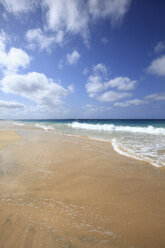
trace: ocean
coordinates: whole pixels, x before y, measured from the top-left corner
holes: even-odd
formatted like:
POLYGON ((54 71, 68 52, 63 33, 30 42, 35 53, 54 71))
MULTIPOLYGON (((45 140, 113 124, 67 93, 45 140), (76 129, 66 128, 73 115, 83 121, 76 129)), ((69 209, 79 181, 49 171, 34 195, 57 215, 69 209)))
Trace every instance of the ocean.
POLYGON ((74 120, 72 119, 66 120, 16 120, 11 123, 17 126, 21 125, 41 128, 49 132, 55 132, 70 135, 81 136, 85 136, 93 139, 105 141, 111 143, 115 151, 125 156, 131 157, 136 159, 143 160, 148 162, 152 165, 157 167, 161 167, 165 166, 165 120, 122 120, 92 119, 78 119, 74 120))

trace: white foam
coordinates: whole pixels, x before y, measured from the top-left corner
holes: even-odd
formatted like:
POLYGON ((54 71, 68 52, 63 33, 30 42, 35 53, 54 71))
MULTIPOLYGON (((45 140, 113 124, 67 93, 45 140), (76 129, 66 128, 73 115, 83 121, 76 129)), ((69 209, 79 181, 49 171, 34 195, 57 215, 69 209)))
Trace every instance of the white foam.
POLYGON ((121 148, 121 147, 117 141, 116 138, 114 138, 110 141, 112 142, 113 149, 120 154, 125 156, 140 160, 144 160, 143 159, 133 154, 132 154, 123 148, 121 148))
POLYGON ((149 158, 147 155, 150 155, 150 153, 140 154, 138 153, 137 155, 136 151, 131 150, 122 145, 118 142, 116 138, 111 139, 112 145, 115 151, 122 155, 133 158, 134 159, 135 159, 148 162, 152 165, 156 167, 164 167, 165 165, 165 163, 157 160, 158 161, 149 158))
POLYGON ((52 130, 50 131, 56 130, 51 126, 40 124, 34 124, 35 127, 41 128, 45 130, 46 131, 52 130))
POLYGON ((115 131, 137 133, 141 133, 157 135, 162 134, 160 135, 165 135, 165 128, 157 128, 152 126, 142 127, 124 126, 117 126, 113 124, 90 124, 84 123, 75 122, 67 124, 68 126, 69 127, 77 129, 95 130, 100 131, 104 131, 113 132, 115 131))
POLYGON ((122 155, 136 159, 146 161, 153 165, 157 167, 161 167, 165 166, 165 154, 164 150, 165 150, 164 144, 165 136, 165 128, 161 127, 161 128, 150 126, 143 127, 129 126, 119 126, 112 124, 97 124, 81 123, 76 121, 71 123, 64 123, 60 124, 54 123, 35 122, 29 123, 21 123, 15 122, 15 124, 25 126, 37 127, 42 129, 46 131, 53 132, 69 136, 80 137, 84 136, 91 139, 101 141, 108 142, 112 142, 112 147, 113 145, 114 150, 122 155))
POLYGON ((21 123, 14 122, 13 124, 16 125, 21 126, 25 126, 25 124, 21 123))

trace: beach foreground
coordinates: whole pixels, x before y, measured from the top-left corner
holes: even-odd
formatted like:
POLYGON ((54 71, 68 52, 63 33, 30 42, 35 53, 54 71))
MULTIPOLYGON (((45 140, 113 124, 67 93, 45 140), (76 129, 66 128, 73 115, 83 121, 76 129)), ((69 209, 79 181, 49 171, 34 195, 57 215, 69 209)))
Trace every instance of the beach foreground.
POLYGON ((18 140, 19 140, 20 137, 19 137, 17 133, 12 130, 0 130, 0 150, 4 148, 9 145, 9 144, 18 140))
POLYGON ((1 248, 25 247, 30 248, 46 247, 51 248, 88 248, 86 247, 95 248, 111 247, 118 248, 122 247, 137 248, 165 247, 165 172, 163 168, 156 168, 146 163, 122 156, 113 151, 110 143, 96 141, 81 137, 76 137, 29 129, 25 130, 19 129, 16 134, 12 131, 0 131, 0 139, 8 140, 0 147, 0 245, 1 248), (10 140, 11 135, 14 138, 10 140))

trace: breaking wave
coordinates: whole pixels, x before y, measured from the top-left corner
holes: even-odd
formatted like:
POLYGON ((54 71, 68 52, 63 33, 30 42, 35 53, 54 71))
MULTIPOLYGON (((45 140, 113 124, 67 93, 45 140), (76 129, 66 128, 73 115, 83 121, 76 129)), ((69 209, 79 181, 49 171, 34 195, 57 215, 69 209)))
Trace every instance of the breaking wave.
POLYGON ((92 124, 84 123, 74 122, 72 123, 68 123, 67 126, 72 128, 79 129, 93 130, 102 131, 115 132, 113 131, 120 132, 126 132, 137 133, 141 133, 157 135, 165 135, 165 128, 159 128, 151 126, 144 127, 132 126, 119 126, 112 124, 92 124))

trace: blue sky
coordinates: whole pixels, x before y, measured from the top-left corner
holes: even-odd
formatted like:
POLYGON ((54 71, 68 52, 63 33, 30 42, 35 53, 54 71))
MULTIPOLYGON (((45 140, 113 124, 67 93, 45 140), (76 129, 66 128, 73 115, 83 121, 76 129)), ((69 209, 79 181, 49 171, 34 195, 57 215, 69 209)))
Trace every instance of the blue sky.
POLYGON ((19 118, 165 118, 165 17, 164 13, 165 5, 165 0, 52 0, 0 0, 0 118, 14 119, 19 118))

